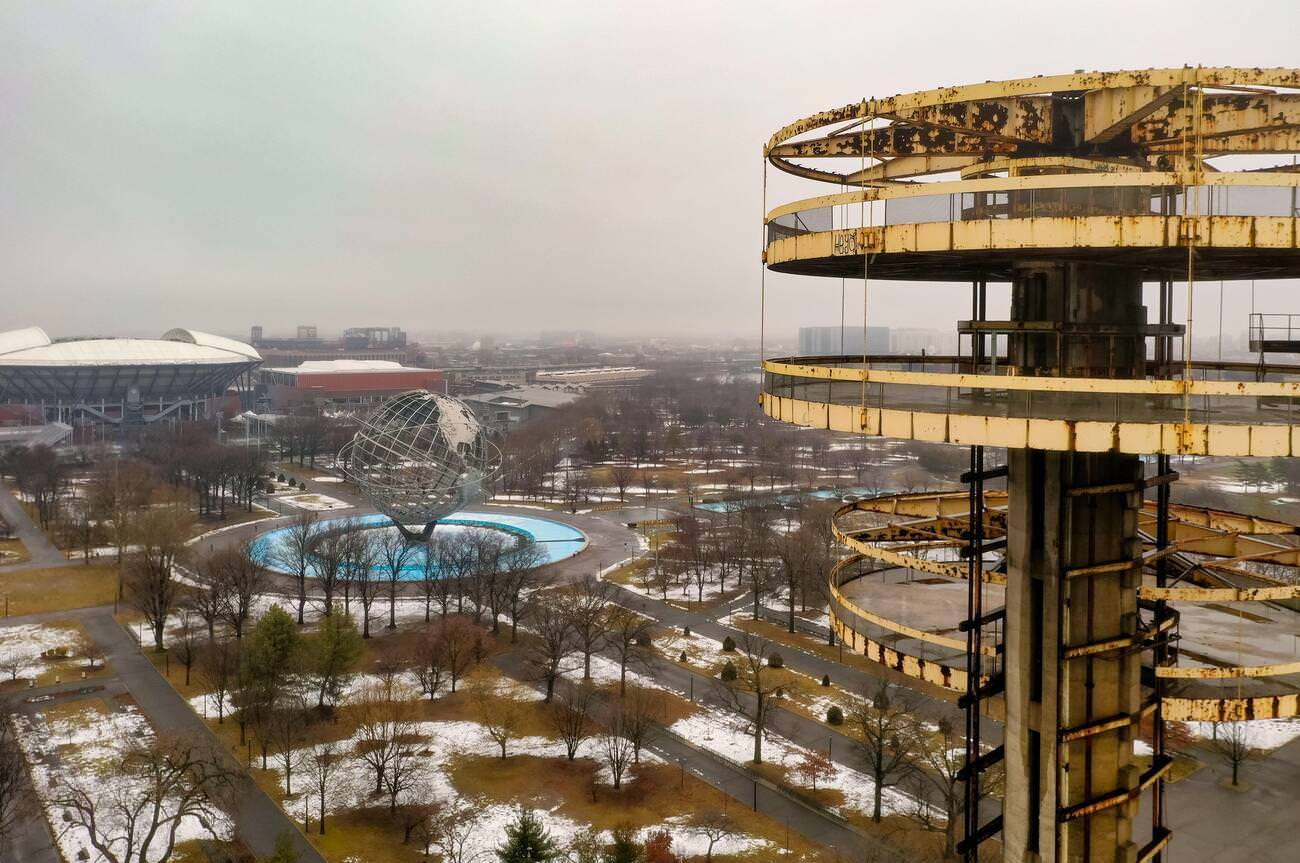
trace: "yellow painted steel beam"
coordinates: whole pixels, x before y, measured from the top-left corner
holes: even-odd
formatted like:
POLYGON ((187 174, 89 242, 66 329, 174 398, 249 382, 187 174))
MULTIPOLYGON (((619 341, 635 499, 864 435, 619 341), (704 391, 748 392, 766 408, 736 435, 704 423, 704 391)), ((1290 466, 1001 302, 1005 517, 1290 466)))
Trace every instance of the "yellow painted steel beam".
POLYGON ((888 127, 803 140, 774 147, 769 154, 773 159, 806 158, 852 158, 877 157, 886 158, 917 155, 965 155, 978 156, 994 153, 1012 153, 1015 148, 1014 143, 989 139, 985 136, 955 132, 938 128, 918 128, 907 126, 888 127))
POLYGON ((1134 124, 1144 119, 1181 94, 1182 88, 1143 85, 1139 86, 1104 88, 1089 94, 1085 100, 1084 140, 1091 144, 1108 142, 1128 132, 1134 124))
POLYGON ((1198 249, 1298 250, 1297 219, 1287 216, 1243 216, 1221 215, 1192 217, 1147 215, 1108 215, 975 220, 952 222, 924 222, 804 233, 773 240, 766 248, 764 261, 770 266, 843 257, 906 255, 981 252, 1028 253, 1034 251, 1067 252, 1071 250, 1133 249, 1163 249, 1185 247, 1189 236, 1195 236, 1198 249))
POLYGON ((1287 718, 1300 715, 1300 695, 1292 692, 1282 694, 1248 697, 1206 698, 1190 698, 1167 696, 1162 700, 1163 716, 1166 721, 1201 721, 1216 722, 1287 718))
POLYGON ((902 156, 889 159, 865 169, 847 174, 844 183, 854 184, 906 179, 912 177, 963 169, 981 163, 983 157, 970 155, 939 155, 930 154, 902 156))
POLYGON ((892 669, 904 675, 953 691, 961 692, 966 690, 968 674, 964 669, 905 653, 855 631, 852 626, 831 613, 831 624, 837 635, 851 650, 882 666, 892 669))
POLYGON ((1005 98, 947 102, 901 110, 882 116, 913 126, 932 127, 953 132, 1018 143, 1049 144, 1053 141, 1053 129, 1056 117, 1054 100, 1049 96, 1005 98))
MULTIPOLYGON (((786 359, 763 360, 762 369, 773 374, 816 380, 851 381, 904 386, 1018 391, 1023 392, 1156 395, 1176 396, 1180 395, 1253 398, 1264 397, 1300 398, 1300 379, 1292 381, 1233 381, 1162 379, 1135 379, 1001 375, 910 371, 803 364, 786 359)), ((908 356, 899 356, 896 361, 901 364, 908 362, 908 356)))
POLYGON ((1264 424, 1151 423, 1055 420, 885 409, 799 400, 762 393, 760 405, 767 417, 806 427, 900 439, 956 444, 1085 452, 1161 453, 1175 455, 1249 456, 1300 456, 1300 425, 1264 424))
POLYGON ((1181 144, 1184 140, 1200 134, 1202 149, 1211 141, 1268 131, 1291 130, 1300 124, 1300 94, 1258 94, 1204 95, 1199 99, 1200 105, 1186 103, 1178 90, 1166 91, 1164 103, 1132 125, 1131 140, 1138 144, 1181 144), (1199 118, 1193 115, 1199 107, 1199 118))
POLYGON ((1159 666, 1154 669, 1157 677, 1173 679, 1218 679, 1265 678, 1300 673, 1300 660, 1289 663, 1255 666, 1197 667, 1159 666))

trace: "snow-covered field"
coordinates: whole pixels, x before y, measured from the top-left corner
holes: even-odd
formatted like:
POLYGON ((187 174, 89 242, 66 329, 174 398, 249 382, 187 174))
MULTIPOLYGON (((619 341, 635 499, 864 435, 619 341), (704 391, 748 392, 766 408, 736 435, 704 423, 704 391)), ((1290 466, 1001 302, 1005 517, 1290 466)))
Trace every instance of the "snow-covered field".
POLYGON ((68 657, 74 656, 81 642, 79 634, 74 630, 37 624, 22 624, 0 628, 0 679, 8 680, 13 678, 15 672, 18 679, 35 678, 49 671, 56 665, 65 660, 56 654, 61 652, 68 657))
MULTIPOLYGON (((135 779, 123 775, 119 768, 123 755, 132 744, 150 739, 154 732, 145 717, 134 706, 124 706, 102 716, 90 710, 79 716, 49 719, 43 714, 14 716, 18 739, 31 770, 34 786, 56 838, 59 849, 65 860, 100 863, 106 859, 91 846, 86 829, 64 822, 62 810, 52 803, 52 796, 64 782, 77 782, 95 797, 109 803, 118 799, 130 800, 135 779)), ((96 808, 102 835, 125 830, 125 823, 110 804, 96 808)), ((193 817, 181 819, 176 838, 180 842, 211 837, 211 833, 193 817)), ((217 835, 228 839, 232 825, 223 815, 212 826, 217 835)), ((157 855, 166 841, 166 830, 161 830, 151 845, 157 855)), ((146 824, 138 823, 137 842, 143 841, 146 824)))
MULTIPOLYGON (((1243 731, 1245 741, 1250 748, 1267 752, 1281 747, 1300 737, 1300 718, 1245 720, 1239 723, 1243 731)), ((1215 738, 1215 723, 1207 722, 1189 722, 1185 724, 1194 737, 1209 740, 1215 738)), ((1224 730, 1235 723, 1219 723, 1217 736, 1221 737, 1228 733, 1224 730)))
POLYGON ((352 504, 327 495, 308 493, 281 497, 277 498, 282 502, 299 509, 310 511, 328 511, 352 508, 352 504))
MULTIPOLYGON (((473 812, 473 827, 467 845, 465 859, 492 859, 494 850, 504 841, 506 828, 518 817, 518 806, 467 798, 454 787, 451 780, 451 767, 458 757, 469 756, 498 757, 499 749, 478 723, 465 721, 428 721, 419 723, 415 733, 428 741, 420 747, 418 756, 424 760, 425 780, 420 791, 421 799, 434 803, 467 805, 473 812)), ((330 782, 334 792, 326 801, 326 810, 331 813, 374 804, 374 773, 368 764, 358 759, 349 758, 339 762, 337 776, 330 782)), ((642 837, 663 828, 673 836, 673 849, 679 852, 703 853, 708 840, 677 817, 642 829, 642 837)), ((510 757, 525 755, 549 759, 565 758, 563 742, 538 736, 516 738, 507 745, 510 757)), ((536 814, 553 840, 563 847, 587 826, 559 814, 558 806, 550 810, 538 810, 536 814)), ((770 844, 756 837, 741 835, 715 846, 714 853, 739 853, 770 844)), ((601 765, 596 775, 597 782, 611 784, 613 778, 598 751, 598 740, 586 740, 579 749, 578 756, 592 759, 601 765)), ((642 762, 654 763, 658 759, 651 753, 642 751, 642 762)), ((350 750, 356 741, 348 741, 340 745, 341 752, 350 750)))
MULTIPOLYGON (((754 741, 750 726, 741 718, 717 710, 706 709, 678 721, 669 727, 672 732, 699 746, 730 760, 741 763, 752 760, 754 741)), ((870 776, 836 763, 835 775, 818 783, 818 788, 839 790, 844 796, 844 803, 833 810, 842 813, 847 809, 869 814, 873 806, 874 784, 870 776)), ((763 761, 794 769, 807 751, 778 734, 769 733, 763 737, 763 761)), ((904 813, 915 810, 916 800, 895 788, 886 788, 883 793, 883 808, 887 814, 904 813)))

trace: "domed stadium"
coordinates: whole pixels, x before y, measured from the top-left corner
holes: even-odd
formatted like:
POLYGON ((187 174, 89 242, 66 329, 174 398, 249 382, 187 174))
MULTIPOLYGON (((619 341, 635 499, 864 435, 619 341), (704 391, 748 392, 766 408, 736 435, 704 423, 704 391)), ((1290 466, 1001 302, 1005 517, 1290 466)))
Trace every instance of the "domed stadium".
POLYGON ((338 456, 348 478, 354 481, 378 511, 389 517, 408 539, 428 539, 438 520, 484 498, 484 487, 500 467, 499 453, 468 406, 455 398, 422 390, 411 390, 388 399, 363 424, 338 456))
POLYGON ((24 406, 46 421, 111 428, 154 422, 167 418, 193 419, 208 415, 213 400, 224 397, 230 385, 262 363, 258 351, 242 342, 188 329, 172 329, 157 339, 125 338, 74 338, 54 340, 40 326, 0 332, 0 402, 24 406))

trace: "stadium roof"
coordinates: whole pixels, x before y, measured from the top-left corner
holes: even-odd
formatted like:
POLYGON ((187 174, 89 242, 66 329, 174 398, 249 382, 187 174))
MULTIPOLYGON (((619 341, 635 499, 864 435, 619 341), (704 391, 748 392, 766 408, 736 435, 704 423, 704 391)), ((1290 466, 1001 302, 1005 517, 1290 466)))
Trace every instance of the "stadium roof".
POLYGON ((228 339, 190 330, 172 329, 160 339, 116 338, 75 339, 55 342, 39 326, 0 333, 0 366, 135 366, 185 364, 220 364, 260 361, 260 355, 250 346, 228 339))
POLYGON ((56 401, 64 403, 115 401, 135 392, 144 398, 201 398, 221 394, 233 380, 262 361, 257 351, 241 342, 187 329, 171 329, 159 339, 117 338, 91 338, 54 341, 39 326, 0 333, 0 400, 31 403, 56 401))

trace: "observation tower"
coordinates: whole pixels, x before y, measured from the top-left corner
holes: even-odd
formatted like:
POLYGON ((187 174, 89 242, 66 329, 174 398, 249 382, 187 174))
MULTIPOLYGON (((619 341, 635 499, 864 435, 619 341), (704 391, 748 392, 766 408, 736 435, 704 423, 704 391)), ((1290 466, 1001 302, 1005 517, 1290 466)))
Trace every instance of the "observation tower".
MULTIPOLYGON (((1162 732, 1166 720, 1223 721, 1296 715, 1300 663, 1180 662, 1180 615, 1223 603, 1254 603, 1271 614, 1292 614, 1297 605, 1295 525, 1171 503, 1171 456, 1294 456, 1300 453, 1300 366, 1202 361, 1191 354, 1197 282, 1300 277, 1299 175, 1291 155, 1300 151, 1300 69, 1190 68, 1071 74, 961 86, 857 102, 796 121, 775 133, 764 149, 766 164, 822 186, 826 193, 777 206, 765 214, 764 271, 854 280, 869 319, 872 296, 909 281, 970 283, 970 319, 957 322, 962 348, 957 356, 819 356, 763 360, 762 406, 768 416, 801 426, 970 447, 967 492, 892 496, 848 504, 835 515, 835 534, 853 552, 832 571, 832 623, 845 646, 927 684, 953 691, 967 714, 963 856, 976 860, 981 841, 999 835, 1006 861, 1158 861, 1169 842, 1163 786, 1171 764, 1162 732), (895 619, 850 595, 850 586, 893 569, 926 573, 937 592, 963 578, 963 617, 941 624, 895 619), (1007 775, 1002 813, 981 793, 981 774, 1001 760, 1007 775), (989 287, 1009 284, 1009 320, 987 318, 989 287), (991 747, 980 726, 984 715, 1003 719, 1002 743, 991 747), (1150 762, 1133 755, 1142 728, 1152 728, 1150 762), (988 463, 985 449, 1006 450, 1006 464, 988 463), (1175 321, 1175 294, 1186 314, 1175 321)), ((908 296, 925 303, 925 287, 908 287, 908 296)))

